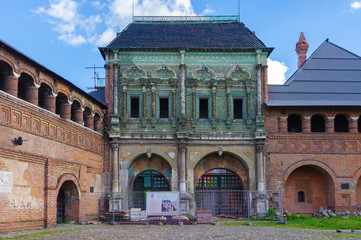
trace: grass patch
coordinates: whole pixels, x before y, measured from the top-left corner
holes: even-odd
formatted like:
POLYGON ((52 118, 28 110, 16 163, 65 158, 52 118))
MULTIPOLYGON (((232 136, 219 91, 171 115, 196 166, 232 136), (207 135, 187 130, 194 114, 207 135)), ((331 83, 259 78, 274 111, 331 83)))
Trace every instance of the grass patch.
MULTIPOLYGON (((346 229, 350 229, 361 230, 361 217, 351 217, 346 219, 339 217, 332 217, 325 219, 321 219, 313 218, 309 216, 299 215, 299 217, 296 215, 284 220, 288 223, 286 224, 277 224, 276 222, 264 221, 258 220, 260 221, 251 221, 252 226, 265 226, 285 228, 291 228, 314 229, 327 229, 334 230, 338 229, 341 230, 346 229)), ((242 226, 247 224, 246 220, 241 222, 239 221, 237 222, 230 222, 220 223, 220 225, 233 226, 242 226)))
POLYGON ((63 233, 72 232, 79 232, 82 230, 80 229, 63 229, 65 230, 61 230, 47 231, 41 232, 29 234, 23 234, 10 237, 2 238, 0 238, 0 240, 4 239, 12 239, 29 238, 36 238, 41 237, 47 235, 63 233))

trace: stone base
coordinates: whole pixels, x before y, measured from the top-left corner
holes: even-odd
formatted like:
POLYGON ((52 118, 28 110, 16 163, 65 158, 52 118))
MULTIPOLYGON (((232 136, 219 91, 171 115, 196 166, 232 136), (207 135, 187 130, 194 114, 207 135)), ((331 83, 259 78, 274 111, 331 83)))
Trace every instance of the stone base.
POLYGON ((120 198, 116 198, 114 199, 110 198, 109 201, 109 212, 114 212, 121 211, 122 209, 122 199, 120 198))
POLYGON ((253 213, 257 215, 259 217, 264 217, 267 215, 269 208, 269 196, 265 194, 260 194, 262 193, 255 195, 253 198, 253 213))
POLYGON ((180 193, 180 214, 183 215, 194 215, 195 213, 194 200, 192 196, 190 194, 186 193, 180 193))

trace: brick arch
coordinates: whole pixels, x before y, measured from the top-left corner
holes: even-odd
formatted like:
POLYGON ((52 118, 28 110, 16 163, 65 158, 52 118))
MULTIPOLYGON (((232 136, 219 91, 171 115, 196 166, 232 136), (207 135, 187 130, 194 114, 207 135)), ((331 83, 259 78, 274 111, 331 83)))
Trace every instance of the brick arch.
POLYGON ((311 118, 315 115, 322 115, 324 117, 332 117, 333 115, 332 116, 329 114, 325 112, 321 112, 323 111, 319 112, 314 112, 310 114, 310 118, 311 118))
POLYGON ((335 208, 335 177, 334 172, 326 165, 317 161, 311 160, 305 160, 296 163, 291 166, 285 171, 283 188, 284 194, 284 209, 288 210, 295 213, 311 214, 317 211, 321 207, 335 208), (301 201, 299 197, 300 192, 302 196, 301 201))
POLYGON ((41 84, 45 84, 50 87, 50 88, 52 91, 52 93, 55 93, 55 88, 52 82, 49 81, 43 78, 42 78, 40 79, 39 80, 39 84, 41 87, 41 84))
POLYGON ((81 195, 80 184, 78 180, 74 174, 68 173, 66 173, 62 175, 58 178, 56 190, 57 195, 58 194, 60 189, 65 181, 72 181, 76 186, 78 190, 79 196, 80 197, 81 195))
POLYGON ((20 75, 23 73, 27 74, 28 75, 33 79, 34 83, 35 84, 39 85, 39 80, 32 71, 29 70, 25 68, 21 68, 19 71, 20 75))
POLYGON ((77 101, 80 105, 82 108, 86 108, 85 107, 80 98, 76 96, 72 96, 71 99, 72 102, 77 101))
POLYGON ((0 55, 0 61, 2 61, 8 64, 12 69, 12 71, 18 74, 18 72, 15 72, 15 68, 16 69, 12 61, 11 61, 7 58, 3 56, 0 55))
POLYGON ((84 110, 85 108, 89 108, 91 113, 91 114, 95 114, 94 111, 93 107, 90 103, 89 105, 89 101, 88 103, 86 99, 83 105, 84 106, 84 110))
POLYGON ((355 172, 354 177, 353 175, 353 180, 356 192, 356 206, 361 205, 361 167, 359 167, 355 172))
POLYGON ((294 163, 288 167, 285 171, 283 175, 283 180, 285 183, 287 179, 292 172, 296 169, 302 166, 309 165, 313 165, 319 167, 328 173, 332 179, 335 184, 337 176, 336 175, 334 171, 331 167, 324 163, 320 161, 316 160, 301 160, 299 161, 294 163))
MULTIPOLYGON (((124 162, 128 162, 125 168, 128 169, 129 169, 133 162, 138 158, 144 155, 146 155, 145 151, 143 152, 138 152, 133 154, 129 156, 125 159, 121 160, 124 162)), ((167 155, 163 153, 159 152, 153 152, 153 148, 152 150, 152 156, 153 154, 157 155, 167 161, 171 168, 175 168, 175 161, 172 159, 167 155)))
POLYGON ((71 101, 71 97, 68 92, 61 89, 56 89, 56 92, 53 92, 57 95, 56 98, 60 92, 61 93, 64 94, 67 98, 68 101, 71 101))

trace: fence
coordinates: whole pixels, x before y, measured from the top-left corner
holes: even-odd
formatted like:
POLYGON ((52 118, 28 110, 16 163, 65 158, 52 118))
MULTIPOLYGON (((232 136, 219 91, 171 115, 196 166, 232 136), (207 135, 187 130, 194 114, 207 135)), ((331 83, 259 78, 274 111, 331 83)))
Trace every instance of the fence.
MULTIPOLYGON (((258 220, 258 219, 283 222, 283 210, 282 191, 278 190, 257 191, 243 190, 199 190, 181 195, 180 202, 180 213, 183 215, 194 215, 197 210, 204 209, 211 210, 214 218, 221 218, 246 219, 249 221, 258 220)), ((82 208, 84 215, 84 221, 95 220, 99 220, 110 223, 137 221, 141 220, 146 222, 147 218, 145 213, 146 207, 146 191, 134 191, 130 192, 125 192, 107 193, 103 192, 95 193, 82 193, 82 208), (134 218, 135 214, 129 211, 135 208, 141 209, 134 218)))

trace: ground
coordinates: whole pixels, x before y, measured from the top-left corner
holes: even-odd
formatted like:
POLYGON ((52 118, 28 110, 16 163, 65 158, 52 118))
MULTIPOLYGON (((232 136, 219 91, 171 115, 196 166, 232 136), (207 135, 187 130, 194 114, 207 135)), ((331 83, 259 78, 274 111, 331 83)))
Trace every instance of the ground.
POLYGON ((239 226, 211 225, 186 225, 182 226, 174 225, 165 225, 161 226, 157 225, 111 225, 107 224, 95 225, 84 225, 62 224, 55 228, 49 229, 30 230, 21 232, 13 232, 4 234, 0 234, 0 239, 92 239, 173 239, 201 240, 206 239, 296 239, 361 239, 361 231, 357 230, 353 233, 344 229, 342 233, 338 233, 334 230, 310 230, 291 228, 263 227, 257 226, 239 226))

